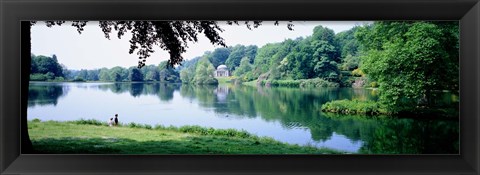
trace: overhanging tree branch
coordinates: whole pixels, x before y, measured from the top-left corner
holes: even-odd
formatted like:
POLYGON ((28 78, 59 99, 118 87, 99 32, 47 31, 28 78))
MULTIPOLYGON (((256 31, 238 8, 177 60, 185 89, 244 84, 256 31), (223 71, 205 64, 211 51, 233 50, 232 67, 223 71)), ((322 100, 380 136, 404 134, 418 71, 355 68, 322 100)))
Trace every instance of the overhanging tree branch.
MULTIPOLYGON (((114 30, 119 39, 128 32, 132 33, 132 38, 129 40, 130 44, 129 54, 136 53, 140 59, 138 62, 138 68, 145 66, 146 59, 151 56, 151 53, 154 53, 154 46, 158 46, 162 49, 168 51, 170 57, 167 64, 171 66, 180 65, 183 60, 182 53, 185 53, 188 46, 188 42, 198 42, 198 34, 202 33, 210 40, 211 44, 226 47, 228 46, 220 35, 224 30, 219 26, 217 21, 99 21, 99 26, 107 39, 110 39, 110 35, 114 30)), ((88 21, 72 21, 72 26, 76 28, 80 35, 83 31, 88 21)), ((245 21, 244 24, 249 30, 259 27, 262 23, 262 21, 245 21)), ((65 23, 65 21, 45 21, 46 26, 51 27, 57 25, 59 26, 65 23)), ((231 25, 235 24, 240 25, 238 21, 226 21, 226 24, 231 25)), ((290 20, 286 27, 290 30, 293 30, 293 25, 290 20)), ((37 21, 32 21, 30 25, 34 25, 37 21)), ((279 21, 275 21, 274 25, 279 25, 279 21)))

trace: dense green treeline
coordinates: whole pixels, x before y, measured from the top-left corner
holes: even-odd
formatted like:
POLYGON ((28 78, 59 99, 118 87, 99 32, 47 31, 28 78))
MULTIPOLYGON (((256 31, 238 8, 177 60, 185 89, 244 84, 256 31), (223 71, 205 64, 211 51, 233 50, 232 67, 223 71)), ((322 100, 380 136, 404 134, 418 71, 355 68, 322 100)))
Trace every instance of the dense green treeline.
POLYGON ((236 46, 224 48, 216 48, 213 52, 207 51, 200 57, 195 58, 191 60, 184 61, 178 68, 180 72, 180 76, 183 83, 194 84, 218 84, 218 80, 214 76, 213 74, 216 68, 220 65, 226 65, 231 73, 232 71, 234 75, 239 75, 240 71, 242 73, 251 71, 251 66, 257 53, 257 46, 252 45, 246 46, 240 45, 236 45, 236 46))
POLYGON ((127 81, 152 81, 178 83, 181 82, 179 74, 174 68, 168 66, 166 61, 160 63, 158 66, 152 65, 145 66, 140 69, 134 66, 127 68, 125 68, 118 66, 108 69, 108 68, 95 69, 89 70, 85 69, 77 70, 72 70, 68 69, 63 65, 58 62, 56 55, 49 57, 40 55, 40 56, 31 55, 31 68, 30 81, 77 81, 81 82, 86 81, 122 82, 127 81))
POLYGON ((199 59, 191 66, 185 68, 180 72, 180 76, 182 83, 189 84, 218 84, 218 80, 214 78, 214 73, 215 69, 213 65, 208 58, 204 57, 203 57, 199 59))
POLYGON ((43 56, 41 55, 37 56, 31 53, 30 79, 34 81, 41 81, 52 80, 63 81, 66 73, 66 69, 64 65, 59 64, 56 55, 52 55, 52 57, 43 56))
POLYGON ((244 82, 255 80, 259 80, 259 84, 270 86, 292 86, 299 87, 302 82, 297 80, 316 79, 317 87, 330 86, 328 87, 351 86, 355 78, 351 72, 359 67, 359 59, 358 54, 359 42, 355 39, 354 35, 358 27, 355 27, 350 30, 336 34, 330 29, 320 26, 314 28, 312 35, 305 38, 289 39, 279 43, 269 43, 260 48, 252 45, 248 46, 238 45, 226 48, 218 48, 211 52, 207 52, 202 56, 191 60, 185 61, 179 68, 183 82, 192 82, 195 78, 198 64, 200 60, 206 60, 201 64, 210 64, 215 68, 220 65, 225 64, 237 81, 244 82))

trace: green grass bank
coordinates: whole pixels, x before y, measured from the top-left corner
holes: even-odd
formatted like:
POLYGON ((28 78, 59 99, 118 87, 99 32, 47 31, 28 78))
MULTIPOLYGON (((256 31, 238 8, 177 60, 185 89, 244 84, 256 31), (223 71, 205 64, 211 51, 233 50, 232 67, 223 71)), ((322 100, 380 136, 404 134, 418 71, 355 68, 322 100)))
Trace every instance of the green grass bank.
POLYGON ((369 101, 349 100, 343 99, 345 100, 336 100, 328 102, 322 105, 321 110, 324 112, 352 115, 382 116, 390 116, 410 118, 458 118, 459 114, 458 106, 453 105, 447 106, 442 106, 431 108, 414 108, 398 107, 397 111, 393 112, 389 110, 385 107, 377 102, 373 101, 369 101))
POLYGON ((336 101, 331 101, 326 103, 322 105, 321 110, 325 112, 337 113, 344 114, 353 114, 374 115, 389 115, 393 114, 391 113, 376 102, 372 101, 347 100, 334 100, 336 101))
POLYGON ((39 153, 88 154, 338 154, 342 152, 329 149, 306 146, 293 145, 280 142, 268 137, 259 137, 243 131, 239 131, 232 129, 216 129, 197 126, 169 127, 159 126, 141 125, 133 123, 121 125, 117 127, 111 127, 107 126, 102 122, 94 120, 83 120, 62 122, 54 121, 41 121, 35 119, 28 122, 28 127, 29 133, 35 152, 39 153))

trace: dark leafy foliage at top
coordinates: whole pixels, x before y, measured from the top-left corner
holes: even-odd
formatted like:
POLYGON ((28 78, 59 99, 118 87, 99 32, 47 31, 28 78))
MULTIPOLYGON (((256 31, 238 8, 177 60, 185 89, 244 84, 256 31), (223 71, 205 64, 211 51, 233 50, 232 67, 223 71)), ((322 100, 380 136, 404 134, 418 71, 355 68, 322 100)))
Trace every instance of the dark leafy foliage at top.
MULTIPOLYGON (((120 39, 125 33, 129 32, 133 35, 130 41, 130 46, 129 53, 133 55, 134 51, 139 57, 138 68, 145 66, 146 58, 148 58, 154 51, 153 47, 156 45, 169 52, 170 58, 168 61, 168 65, 172 66, 180 64, 183 60, 182 53, 186 52, 187 44, 189 41, 198 42, 198 33, 203 33, 210 41, 214 45, 227 46, 224 40, 219 33, 224 31, 219 25, 217 21, 99 21, 99 25, 108 40, 112 32, 115 31, 118 38, 120 39)), ((82 33, 88 21, 72 21, 72 26, 77 28, 78 33, 82 33)), ((260 26, 262 22, 260 21, 245 21, 244 23, 249 30, 252 26, 256 28, 260 26)), ((45 21, 47 26, 61 25, 65 23, 65 21, 45 21)), ((239 21, 227 21, 227 25, 240 25, 239 21)), ((287 25, 288 29, 293 30, 293 24, 289 23, 287 25)), ((278 25, 278 20, 273 24, 278 25)), ((36 23, 32 21, 32 25, 36 23)))

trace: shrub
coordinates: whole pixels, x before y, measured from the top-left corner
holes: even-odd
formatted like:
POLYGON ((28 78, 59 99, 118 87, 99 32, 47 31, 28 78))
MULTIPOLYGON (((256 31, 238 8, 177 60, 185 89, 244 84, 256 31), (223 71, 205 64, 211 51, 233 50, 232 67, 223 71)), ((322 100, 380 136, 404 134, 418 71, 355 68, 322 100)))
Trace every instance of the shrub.
POLYGON ((36 118, 31 121, 33 122, 41 122, 41 120, 37 118, 36 118))
POLYGON ((45 75, 45 76, 47 79, 48 80, 53 80, 55 78, 55 74, 51 72, 47 72, 45 75))
POLYGON ((150 125, 146 125, 148 124, 144 125, 144 128, 147 129, 152 129, 152 126, 150 125))
POLYGON ((251 81, 257 78, 258 77, 254 77, 256 76, 251 72, 247 72, 243 77, 243 81, 246 82, 251 81))
POLYGON ((339 84, 335 82, 326 81, 326 80, 320 78, 316 78, 314 79, 308 79, 300 83, 300 87, 310 87, 314 88, 323 87, 339 87, 339 84))
POLYGON ((341 71, 341 75, 344 76, 352 76, 352 72, 350 71, 341 71))
POLYGON ((340 85, 339 83, 333 82, 328 81, 320 78, 316 78, 314 79, 310 79, 290 80, 264 80, 260 81, 260 85, 264 86, 279 87, 297 87, 308 88, 327 87, 339 87, 340 85))
POLYGON ((334 101, 328 102, 322 105, 321 109, 325 112, 329 112, 347 114, 360 114, 373 115, 386 114, 390 114, 390 112, 389 112, 379 104, 377 102, 371 101, 346 100, 338 100, 334 101))
POLYGON ((107 123, 106 122, 102 122, 94 119, 81 119, 79 120, 78 120, 72 122, 76 124, 87 125, 95 125, 99 126, 103 125, 107 125, 107 123))
POLYGON ((214 78, 206 78, 208 79, 204 79, 203 81, 199 81, 195 82, 198 84, 209 85, 214 85, 218 84, 218 80, 214 78))
POLYGON ((186 133, 191 133, 203 135, 211 135, 220 136, 239 137, 244 138, 251 137, 252 135, 245 131, 238 131, 234 129, 221 129, 207 128, 199 126, 183 126, 177 129, 180 131, 186 133))
POLYGON ((85 82, 85 80, 84 79, 80 77, 77 77, 73 80, 71 81, 76 82, 85 82))
POLYGON ((162 125, 157 125, 159 124, 155 125, 153 129, 158 129, 156 130, 162 129, 166 129, 166 127, 162 125))
POLYGON ((342 87, 352 87, 352 85, 355 81, 355 78, 351 76, 343 76, 341 80, 341 82, 340 82, 342 87))
POLYGON ((365 75, 365 74, 362 70, 357 68, 358 69, 356 69, 352 71, 352 75, 358 77, 364 77, 365 75))
POLYGON ((128 124, 128 127, 133 128, 137 128, 140 126, 137 124, 132 122, 128 124))
POLYGON ((57 82, 62 82, 66 80, 62 77, 55 77, 55 79, 51 80, 57 82))
POLYGON ((43 74, 31 74, 30 77, 30 81, 46 81, 47 79, 47 77, 43 74))
POLYGON ((277 86, 288 87, 300 87, 300 84, 305 80, 272 80, 275 81, 275 85, 277 86))

